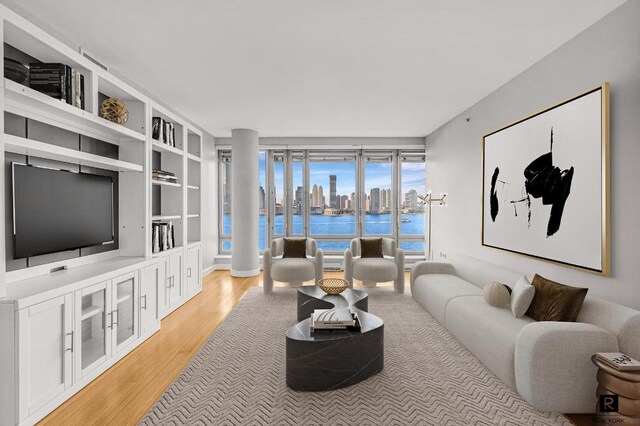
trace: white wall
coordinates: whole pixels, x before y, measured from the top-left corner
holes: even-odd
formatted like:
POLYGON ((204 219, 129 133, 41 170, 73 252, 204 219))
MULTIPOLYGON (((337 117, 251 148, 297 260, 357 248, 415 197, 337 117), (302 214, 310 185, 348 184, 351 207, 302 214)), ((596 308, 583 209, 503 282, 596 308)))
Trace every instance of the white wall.
POLYGON ((435 252, 460 252, 527 273, 537 273, 565 284, 589 288, 589 294, 602 297, 636 308, 640 307, 640 130, 640 1, 631 0, 491 94, 431 134, 427 136, 428 187, 435 192, 448 191, 449 209, 434 209, 432 220, 432 244, 435 252), (611 82, 611 148, 612 276, 605 277, 515 255, 481 246, 481 143, 483 135, 552 104, 571 97, 605 81, 611 82))

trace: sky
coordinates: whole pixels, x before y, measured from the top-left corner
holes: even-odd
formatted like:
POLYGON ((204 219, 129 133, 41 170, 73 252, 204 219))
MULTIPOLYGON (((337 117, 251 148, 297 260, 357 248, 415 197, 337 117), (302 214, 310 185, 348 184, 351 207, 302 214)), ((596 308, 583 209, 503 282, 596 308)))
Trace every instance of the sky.
MULTIPOLYGON (((337 175, 336 191, 338 195, 351 195, 355 190, 355 163, 343 162, 330 163, 326 162, 312 163, 310 165, 310 191, 314 184, 322 185, 327 202, 329 198, 329 174, 337 175)), ((365 192, 369 193, 372 188, 392 188, 392 167, 390 163, 365 163, 365 192)), ((423 163, 403 163, 401 177, 402 195, 414 188, 420 195, 425 193, 425 167, 423 163)), ((275 163, 274 176, 276 191, 276 199, 281 200, 283 196, 283 163, 275 163)), ((293 163, 293 190, 303 185, 303 163, 293 163)), ((259 177, 260 185, 266 188, 266 156, 264 152, 260 152, 259 163, 259 177)))

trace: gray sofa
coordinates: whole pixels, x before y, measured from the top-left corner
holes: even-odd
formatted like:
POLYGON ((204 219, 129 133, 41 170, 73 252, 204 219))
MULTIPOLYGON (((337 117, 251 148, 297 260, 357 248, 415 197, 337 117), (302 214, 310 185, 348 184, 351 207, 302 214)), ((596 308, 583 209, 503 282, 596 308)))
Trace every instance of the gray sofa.
POLYGON ((488 282, 497 281, 513 287, 522 274, 463 255, 457 255, 447 262, 419 262, 414 265, 411 272, 411 289, 413 297, 498 377, 538 410, 568 413, 594 413, 596 405, 596 368, 589 359, 596 352, 623 352, 640 360, 640 311, 587 295, 577 322, 537 322, 527 316, 515 318, 508 306, 496 307, 487 304, 482 295, 482 289, 488 282))

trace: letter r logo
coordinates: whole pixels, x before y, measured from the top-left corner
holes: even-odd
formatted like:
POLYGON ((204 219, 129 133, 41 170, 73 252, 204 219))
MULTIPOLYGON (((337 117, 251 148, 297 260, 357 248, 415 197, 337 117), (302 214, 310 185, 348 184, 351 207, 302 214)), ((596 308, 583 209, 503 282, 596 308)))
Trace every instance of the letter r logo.
POLYGON ((600 395, 599 400, 599 412, 618 412, 618 395, 600 395))

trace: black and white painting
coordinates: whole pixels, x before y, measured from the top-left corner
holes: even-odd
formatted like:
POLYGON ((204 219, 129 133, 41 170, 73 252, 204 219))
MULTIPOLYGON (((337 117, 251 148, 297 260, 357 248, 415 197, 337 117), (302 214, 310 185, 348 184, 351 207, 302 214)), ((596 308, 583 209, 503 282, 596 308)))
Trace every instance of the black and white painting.
POLYGON ((607 135, 602 129, 606 124, 603 97, 608 95, 608 86, 605 85, 485 136, 483 143, 483 245, 502 249, 603 273, 605 269, 605 260, 603 239, 607 238, 605 220, 605 167, 609 160, 604 158, 607 135))

